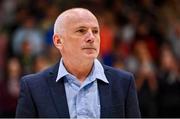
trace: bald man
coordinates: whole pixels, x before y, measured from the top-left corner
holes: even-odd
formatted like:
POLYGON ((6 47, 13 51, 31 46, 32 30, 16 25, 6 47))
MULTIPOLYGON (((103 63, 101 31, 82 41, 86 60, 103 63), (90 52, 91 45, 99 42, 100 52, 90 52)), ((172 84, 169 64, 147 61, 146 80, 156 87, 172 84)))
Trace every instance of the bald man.
POLYGON ((51 117, 64 118, 105 118, 112 117, 120 118, 127 117, 140 117, 140 114, 135 86, 134 79, 132 74, 124 71, 115 69, 104 65, 99 62, 97 58, 99 53, 100 43, 100 31, 98 22, 96 18, 89 10, 82 8, 74 8, 65 11, 59 15, 55 22, 54 26, 54 30, 53 41, 55 46, 59 51, 62 57, 57 64, 43 71, 38 73, 25 76, 21 80, 21 89, 16 112, 16 117, 40 117, 47 118, 45 117, 53 118, 51 117))

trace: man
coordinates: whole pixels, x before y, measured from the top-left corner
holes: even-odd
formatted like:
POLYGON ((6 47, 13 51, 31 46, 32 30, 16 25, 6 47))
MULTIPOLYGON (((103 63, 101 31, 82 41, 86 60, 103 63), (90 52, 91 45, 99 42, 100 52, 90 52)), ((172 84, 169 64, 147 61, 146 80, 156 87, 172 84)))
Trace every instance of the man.
POLYGON ((58 64, 44 71, 39 73, 26 76, 22 78, 21 83, 21 91, 19 99, 16 113, 16 117, 41 117, 84 118, 92 118, 115 117, 140 117, 140 113, 137 98, 133 76, 129 73, 122 71, 103 65, 96 59, 98 55, 99 51, 100 43, 99 26, 98 22, 96 18, 89 10, 82 8, 74 8, 65 11, 58 17, 55 23, 54 27, 54 31, 53 42, 56 47, 61 53, 62 57, 58 64))

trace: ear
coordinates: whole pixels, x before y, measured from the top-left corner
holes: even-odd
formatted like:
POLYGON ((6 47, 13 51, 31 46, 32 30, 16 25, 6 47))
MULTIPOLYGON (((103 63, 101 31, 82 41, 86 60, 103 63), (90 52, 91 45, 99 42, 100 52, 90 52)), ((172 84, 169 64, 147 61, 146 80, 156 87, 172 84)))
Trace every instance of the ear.
POLYGON ((62 40, 59 35, 55 34, 53 36, 53 42, 56 48, 61 49, 62 49, 62 40))

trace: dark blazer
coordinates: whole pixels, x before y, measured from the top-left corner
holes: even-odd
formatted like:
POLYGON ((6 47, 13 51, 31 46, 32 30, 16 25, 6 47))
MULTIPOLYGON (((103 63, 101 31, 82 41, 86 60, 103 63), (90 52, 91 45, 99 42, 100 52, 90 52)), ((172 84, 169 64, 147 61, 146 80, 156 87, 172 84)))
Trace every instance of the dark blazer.
MULTIPOLYGON (((16 113, 16 117, 49 117, 70 118, 69 113, 63 80, 56 81, 57 74, 59 66, 59 62, 56 65, 44 71, 40 72, 36 74, 27 75, 21 79, 21 88, 16 113)), ((116 117, 120 118, 121 117, 140 117, 140 113, 135 86, 134 78, 130 73, 120 70, 119 70, 103 65, 105 74, 110 84, 105 83, 102 81, 97 79, 98 81, 98 88, 100 99, 101 111, 100 109, 101 118, 116 117)))

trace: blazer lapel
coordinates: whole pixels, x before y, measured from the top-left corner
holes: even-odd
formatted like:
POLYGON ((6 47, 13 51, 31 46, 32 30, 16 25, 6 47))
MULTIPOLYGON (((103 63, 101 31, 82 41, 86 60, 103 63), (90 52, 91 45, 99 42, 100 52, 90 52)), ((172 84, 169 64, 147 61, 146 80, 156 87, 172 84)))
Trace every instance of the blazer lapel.
POLYGON ((58 117, 63 118, 68 118, 70 117, 69 114, 68 106, 66 96, 64 84, 64 80, 62 79, 57 82, 56 81, 57 74, 59 66, 59 62, 58 64, 56 64, 53 70, 49 74, 48 84, 49 84, 53 100, 54 100, 55 106, 59 115, 58 117))
POLYGON ((113 116, 111 115, 112 113, 111 114, 112 109, 111 111, 112 106, 112 102, 111 87, 110 89, 111 85, 111 82, 109 80, 110 79, 109 74, 108 76, 105 72, 105 74, 109 82, 110 83, 106 83, 100 80, 98 80, 98 86, 100 101, 101 109, 100 113, 101 111, 101 118, 105 118, 113 116))

